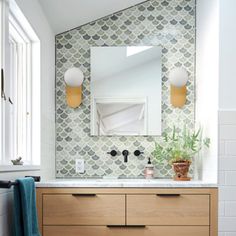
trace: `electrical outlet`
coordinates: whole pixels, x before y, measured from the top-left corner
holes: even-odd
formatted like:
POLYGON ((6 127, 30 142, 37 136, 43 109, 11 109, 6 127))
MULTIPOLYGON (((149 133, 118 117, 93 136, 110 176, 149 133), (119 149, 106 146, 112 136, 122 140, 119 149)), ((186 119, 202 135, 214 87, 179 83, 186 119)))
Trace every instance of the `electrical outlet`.
POLYGON ((76 168, 76 173, 81 173, 81 174, 85 173, 85 170, 84 159, 76 159, 76 163, 75 170, 76 168))

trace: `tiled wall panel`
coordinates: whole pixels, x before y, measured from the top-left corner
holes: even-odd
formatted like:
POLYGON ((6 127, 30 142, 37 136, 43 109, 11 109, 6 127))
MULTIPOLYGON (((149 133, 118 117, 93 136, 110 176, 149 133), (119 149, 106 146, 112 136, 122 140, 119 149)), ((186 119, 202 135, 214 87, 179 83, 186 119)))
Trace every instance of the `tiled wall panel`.
MULTIPOLYGON (((106 175, 133 177, 142 176, 145 164, 154 147, 154 140, 158 141, 158 137, 90 137, 90 46, 154 45, 160 45, 163 47, 162 54, 162 108, 163 130, 170 131, 174 123, 183 128, 185 123, 193 127, 194 119, 194 82, 195 60, 195 0, 150 0, 141 4, 75 29, 61 34, 56 37, 56 161, 57 177, 100 177, 106 175), (186 68, 189 74, 187 102, 183 109, 173 109, 169 100, 169 90, 168 75, 171 69, 181 65, 186 68), (72 66, 80 67, 85 76, 85 80, 83 84, 83 101, 81 106, 76 109, 71 109, 66 105, 65 92, 65 84, 63 78, 65 71, 72 66), (120 152, 118 156, 113 158, 105 153, 113 149, 121 151, 127 149, 132 153, 137 149, 144 151, 144 155, 137 158, 133 155, 129 155, 129 162, 125 164, 120 152), (75 171, 75 158, 81 158, 85 160, 86 166, 86 174, 77 174, 75 171)), ((172 176, 171 166, 167 163, 164 165, 156 164, 157 176, 162 177, 172 176)))

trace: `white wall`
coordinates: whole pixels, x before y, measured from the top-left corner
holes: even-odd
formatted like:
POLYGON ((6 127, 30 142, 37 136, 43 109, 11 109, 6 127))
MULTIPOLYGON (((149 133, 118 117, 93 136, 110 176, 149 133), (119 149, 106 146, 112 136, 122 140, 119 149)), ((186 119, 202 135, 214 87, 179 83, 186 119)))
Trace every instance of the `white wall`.
MULTIPOLYGON (((236 16, 235 12, 236 6, 236 0, 219 0, 219 25, 213 24, 214 12, 217 2, 216 0, 197 0, 197 14, 198 18, 197 23, 197 96, 197 104, 201 108, 197 107, 197 113, 204 111, 204 105, 206 108, 205 113, 214 115, 214 117, 209 116, 210 123, 215 122, 216 118, 215 109, 215 97, 216 91, 213 75, 216 79, 219 72, 219 87, 218 91, 219 107, 219 118, 218 123, 219 135, 217 136, 219 141, 219 203, 219 236, 236 236, 236 94, 235 90, 236 86, 235 70, 236 54, 236 26, 235 28, 236 16), (215 35, 213 31, 217 26, 219 29, 219 36, 215 35), (219 52, 219 65, 216 64, 216 59, 218 50, 219 52), (219 39, 219 49, 216 46, 219 39), (211 83, 206 82, 210 79, 211 83), (205 91, 203 86, 206 86, 205 91), (209 90, 208 95, 206 90, 209 90)), ((199 114, 197 118, 201 117, 199 114)), ((210 165, 211 163, 204 163, 210 165)))
POLYGON ((41 54, 41 108, 40 106, 41 112, 41 163, 42 167, 41 174, 46 178, 51 178, 55 177, 55 39, 54 34, 50 27, 38 1, 39 0, 16 0, 16 2, 28 20, 38 36, 40 40, 41 54))
POLYGON ((235 91, 236 85, 236 75, 235 71, 236 55, 236 28, 235 24, 236 20, 236 16, 235 12, 236 6, 236 0, 220 0, 220 79, 219 88, 220 86, 219 94, 220 98, 219 102, 219 106, 221 110, 236 109, 236 95, 235 91))
MULTIPOLYGON (((17 3, 35 31, 41 42, 41 107, 37 109, 41 109, 41 171, 0 173, 0 179, 13 179, 27 175, 41 175, 45 179, 55 177, 55 102, 54 98, 55 94, 55 77, 54 73, 55 67, 55 44, 54 35, 41 8, 37 0, 16 0, 17 3)), ((12 220, 10 216, 11 212, 12 199, 12 195, 11 191, 1 190, 0 188, 0 236, 10 236, 10 228, 12 225, 12 220)))
POLYGON ((205 153, 203 153, 202 162, 202 168, 199 168, 202 172, 199 177, 208 181, 217 182, 218 156, 218 102, 219 64, 219 0, 197 0, 197 10, 196 8, 197 16, 196 25, 197 29, 196 36, 196 122, 203 126, 205 135, 211 139, 210 149, 205 153))
POLYGON ((236 86, 235 70, 236 56, 236 28, 235 24, 236 20, 236 13, 235 15, 236 4, 236 0, 220 0, 220 61, 219 100, 219 138, 220 142, 219 173, 219 188, 220 192, 219 197, 220 202, 219 203, 219 236, 236 236, 236 94, 235 90, 236 86))

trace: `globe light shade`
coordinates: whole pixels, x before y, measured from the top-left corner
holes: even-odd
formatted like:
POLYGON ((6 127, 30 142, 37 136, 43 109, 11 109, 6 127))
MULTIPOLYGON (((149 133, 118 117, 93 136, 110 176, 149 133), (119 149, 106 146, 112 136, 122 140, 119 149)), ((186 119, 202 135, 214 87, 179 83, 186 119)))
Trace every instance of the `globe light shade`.
POLYGON ((183 68, 176 68, 172 70, 169 75, 169 80, 171 85, 179 88, 185 86, 188 80, 188 75, 187 71, 183 68))
POLYGON ((84 78, 83 72, 78 68, 74 67, 73 67, 71 68, 70 68, 65 72, 64 77, 65 82, 67 86, 72 87, 80 87, 83 82, 84 78))
POLYGON ((74 67, 72 67, 67 70, 64 75, 64 79, 66 84, 66 89, 65 87, 66 93, 66 100, 69 107, 74 108, 78 108, 80 105, 82 101, 82 85, 84 78, 83 72, 78 68, 74 67))

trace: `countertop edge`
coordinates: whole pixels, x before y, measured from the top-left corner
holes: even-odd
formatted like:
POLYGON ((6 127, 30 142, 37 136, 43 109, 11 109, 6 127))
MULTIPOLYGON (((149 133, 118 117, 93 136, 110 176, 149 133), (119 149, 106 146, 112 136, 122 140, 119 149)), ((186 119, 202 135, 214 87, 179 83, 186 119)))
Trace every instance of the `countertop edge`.
POLYGON ((78 183, 72 182, 67 181, 67 182, 50 182, 44 181, 46 182, 42 182, 36 183, 36 188, 217 188, 219 184, 211 183, 199 183, 191 182, 193 183, 188 182, 184 182, 164 183, 152 183, 148 182, 144 183, 131 183, 133 182, 127 183, 112 182, 108 183, 99 182, 93 183, 87 183, 82 181, 78 183))

